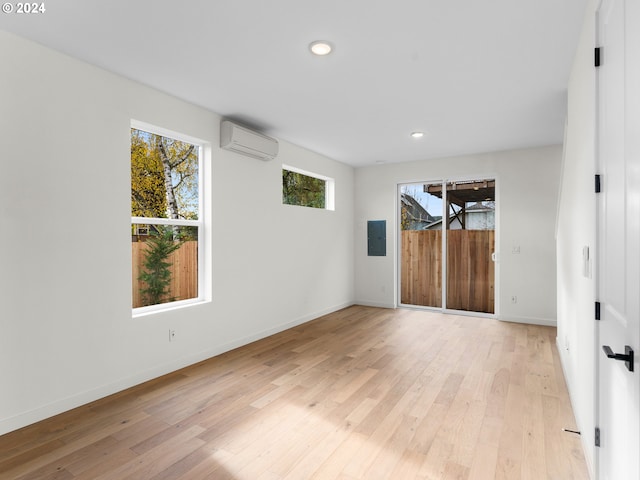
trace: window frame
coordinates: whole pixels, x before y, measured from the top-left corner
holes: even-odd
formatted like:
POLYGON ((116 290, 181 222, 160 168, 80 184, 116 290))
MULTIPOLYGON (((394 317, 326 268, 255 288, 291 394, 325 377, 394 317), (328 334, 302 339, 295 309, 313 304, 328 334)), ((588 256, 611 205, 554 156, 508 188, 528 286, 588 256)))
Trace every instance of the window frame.
MULTIPOLYGON (((201 139, 136 120, 131 120, 129 132, 134 129, 184 142, 197 147, 198 153, 198 219, 194 220, 131 216, 131 225, 143 225, 186 226, 196 227, 198 233, 197 237, 198 241, 197 252, 198 257, 197 266, 198 296, 193 298, 139 307, 131 307, 133 317, 139 317, 166 311, 178 309, 210 301, 209 295, 207 294, 210 274, 206 267, 205 256, 207 251, 206 244, 208 237, 206 215, 206 199, 208 195, 208 185, 205 181, 206 169, 206 160, 210 155, 209 143, 201 139)), ((131 143, 131 133, 128 139, 131 143)), ((132 268, 132 257, 130 263, 132 268)))
MULTIPOLYGON (((286 164, 282 164, 282 170, 285 170, 321 180, 325 181, 325 204, 324 208, 311 207, 304 205, 290 204, 282 202, 283 205, 299 207, 311 208, 315 210, 322 210, 335 211, 335 179, 327 176, 295 167, 286 164)), ((282 181, 282 174, 281 176, 281 183, 282 181)))

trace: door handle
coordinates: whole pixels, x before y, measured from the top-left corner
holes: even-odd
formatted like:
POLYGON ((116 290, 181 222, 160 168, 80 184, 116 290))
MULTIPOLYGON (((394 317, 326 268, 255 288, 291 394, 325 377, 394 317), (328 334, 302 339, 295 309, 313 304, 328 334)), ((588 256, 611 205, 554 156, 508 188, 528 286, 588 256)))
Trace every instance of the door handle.
POLYGON ((626 366, 629 371, 634 372, 634 353, 633 349, 629 346, 625 346, 625 354, 614 353, 610 347, 606 345, 602 346, 602 347, 607 357, 615 360, 624 361, 626 366))

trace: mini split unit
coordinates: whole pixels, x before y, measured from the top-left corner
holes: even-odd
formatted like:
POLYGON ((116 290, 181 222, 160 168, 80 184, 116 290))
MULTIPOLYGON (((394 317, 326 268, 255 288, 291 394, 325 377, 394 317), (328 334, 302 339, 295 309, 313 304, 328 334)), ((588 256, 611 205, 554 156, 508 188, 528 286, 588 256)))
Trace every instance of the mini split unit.
POLYGON ((221 121, 220 142, 221 148, 235 152, 244 155, 262 160, 270 160, 276 157, 278 152, 278 141, 275 139, 236 124, 227 120, 221 121))

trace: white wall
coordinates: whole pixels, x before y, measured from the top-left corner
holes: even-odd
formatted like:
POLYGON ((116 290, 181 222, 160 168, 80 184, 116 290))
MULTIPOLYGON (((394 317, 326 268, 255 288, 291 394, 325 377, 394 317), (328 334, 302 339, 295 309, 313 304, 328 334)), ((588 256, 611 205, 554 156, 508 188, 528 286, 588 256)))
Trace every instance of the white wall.
POLYGON ((438 180, 454 178, 496 178, 499 233, 496 243, 499 261, 496 267, 500 290, 496 292, 496 311, 501 319, 519 322, 556 325, 556 265, 554 232, 558 186, 562 150, 558 145, 540 148, 490 153, 399 164, 379 165, 356 169, 356 225, 355 248, 356 276, 356 302, 365 304, 392 307, 396 304, 397 286, 396 277, 397 187, 398 183, 438 180), (366 220, 387 220, 387 257, 368 257, 366 246, 366 220), (520 254, 511 254, 513 246, 520 246, 520 254), (511 304, 511 295, 517 295, 517 304, 511 304))
POLYGON ((218 149, 219 118, 216 114, 0 31, 0 266, 0 430, 1 434, 353 303, 354 294, 353 241, 354 169, 282 141, 278 159, 263 162, 218 149), (212 164, 207 173, 212 182, 212 231, 213 301, 207 304, 131 319, 129 132, 131 118, 205 140, 212 145, 212 164), (281 163, 335 178, 336 208, 334 212, 281 205, 281 163), (176 329, 177 341, 168 343, 168 328, 176 329))
POLYGON ((595 156, 594 146, 596 109, 595 70, 593 66, 593 51, 595 44, 595 29, 594 2, 590 0, 586 13, 578 49, 570 76, 568 102, 568 115, 558 218, 557 245, 558 311, 558 335, 557 340, 579 430, 587 462, 594 478, 595 380, 595 361, 594 352, 596 324, 594 320, 595 278, 592 259, 588 274, 584 276, 583 247, 589 247, 591 259, 595 257, 596 231, 596 196, 594 192, 595 156))

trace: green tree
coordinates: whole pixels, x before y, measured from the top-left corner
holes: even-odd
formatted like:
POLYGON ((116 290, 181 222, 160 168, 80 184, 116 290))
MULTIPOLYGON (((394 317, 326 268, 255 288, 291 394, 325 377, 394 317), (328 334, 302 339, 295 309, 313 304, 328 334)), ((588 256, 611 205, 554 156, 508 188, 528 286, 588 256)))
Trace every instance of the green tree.
POLYGON ((175 300, 169 297, 170 293, 171 273, 170 268, 172 264, 168 261, 168 257, 174 252, 180 248, 183 242, 176 239, 172 227, 156 226, 146 242, 147 246, 146 254, 143 263, 143 269, 138 278, 145 286, 141 289, 144 305, 153 305, 173 301, 175 300))
POLYGON ((158 152, 149 144, 146 133, 132 128, 131 139, 131 216, 145 217, 166 218, 167 209, 164 176, 162 164, 158 152))
POLYGON ((283 203, 292 205, 296 205, 320 208, 325 208, 326 194, 326 183, 324 180, 284 169, 283 170, 283 203))
POLYGON ((131 128, 131 186, 132 216, 180 219, 198 219, 198 152, 195 146, 185 142, 131 128))

